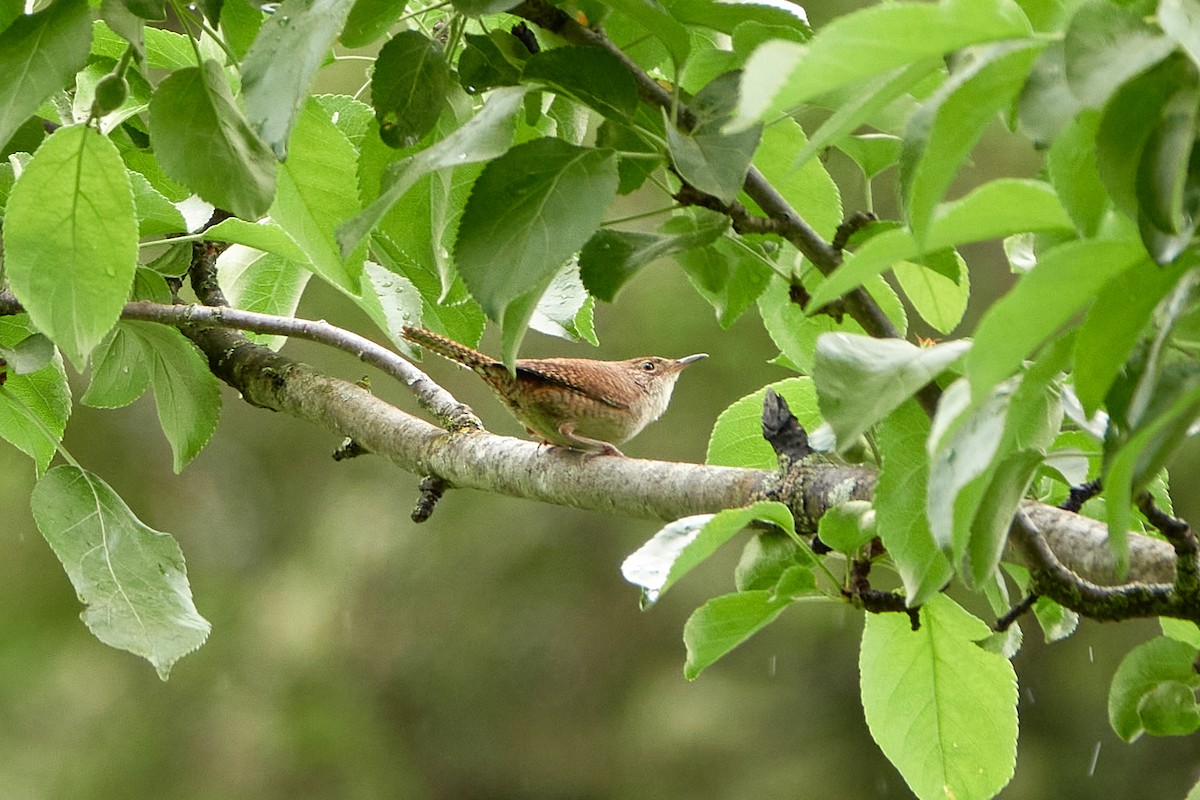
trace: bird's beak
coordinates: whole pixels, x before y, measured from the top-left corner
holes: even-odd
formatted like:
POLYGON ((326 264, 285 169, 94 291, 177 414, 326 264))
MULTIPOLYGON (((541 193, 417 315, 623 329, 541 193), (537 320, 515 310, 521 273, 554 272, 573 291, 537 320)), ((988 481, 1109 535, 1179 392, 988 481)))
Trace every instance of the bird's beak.
POLYGON ((702 353, 690 355, 676 360, 676 365, 680 368, 684 367, 691 363, 707 358, 709 354, 702 353))

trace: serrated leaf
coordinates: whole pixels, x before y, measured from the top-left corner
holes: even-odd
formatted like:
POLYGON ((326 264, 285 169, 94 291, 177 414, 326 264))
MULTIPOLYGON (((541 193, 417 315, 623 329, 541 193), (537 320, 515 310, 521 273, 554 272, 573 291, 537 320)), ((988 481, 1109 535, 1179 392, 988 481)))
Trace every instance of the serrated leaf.
POLYGON ((93 408, 119 408, 130 404, 142 396, 150 384, 151 367, 141 342, 135 334, 125 325, 118 325, 96 350, 93 359, 89 386, 80 401, 93 408))
POLYGON ((116 322, 128 295, 137 262, 137 226, 129 177, 114 144, 88 127, 64 127, 46 140, 23 171, 8 200, 3 229, 6 272, 14 293, 28 312, 36 328, 49 336, 78 368, 82 368, 90 354, 116 322))
POLYGON ((174 472, 179 473, 193 459, 208 442, 217 425, 220 407, 220 396, 217 380, 209 369, 207 360, 192 343, 177 330, 159 324, 137 321, 120 323, 136 340, 142 351, 142 358, 148 362, 150 378, 160 423, 172 449, 174 472))
POLYGON ((813 229, 831 240, 844 217, 839 189, 820 160, 811 160, 799 163, 799 155, 808 145, 803 129, 794 119, 786 118, 763 129, 761 140, 754 154, 754 164, 769 182, 813 229))
POLYGON ((48 337, 40 333, 32 333, 12 346, 0 344, 0 354, 13 375, 23 375, 37 372, 50 364, 56 352, 53 344, 48 337))
MULTIPOLYGON (((767 590, 751 590, 712 598, 693 613, 685 624, 683 637, 687 652, 684 672, 686 680, 694 680, 702 671, 777 618, 795 599, 790 595, 780 594, 767 590)), ((804 572, 811 581, 813 574, 802 567, 795 567, 804 572)))
POLYGON ((303 109, 313 78, 325 59, 353 4, 353 0, 284 0, 265 21, 242 61, 242 93, 248 122, 278 158, 285 159, 292 128, 303 109))
POLYGON ((796 377, 773 383, 734 402, 718 416, 709 439, 706 458, 708 464, 756 469, 776 469, 779 462, 770 444, 763 439, 761 419, 766 391, 770 388, 786 400, 791 411, 807 432, 815 431, 823 422, 818 409, 816 390, 810 377, 796 377))
POLYGON ((521 79, 541 83, 571 96, 607 117, 622 121, 632 116, 637 108, 637 86, 631 73, 618 57, 606 50, 590 47, 569 46, 547 50, 534 54, 525 63, 521 79))
POLYGON ((177 660, 203 644, 212 626, 194 608, 181 551, 172 536, 147 528, 108 485, 92 474, 74 466, 59 466, 48 472, 32 491, 31 502, 36 523, 65 569, 85 608, 81 616, 86 625, 102 642, 148 659, 164 681, 177 660))
POLYGON ((1160 637, 1141 644, 1126 654, 1114 676, 1108 699, 1108 714, 1111 727, 1125 741, 1132 742, 1148 731, 1147 721, 1143 716, 1143 701, 1164 683, 1180 683, 1193 691, 1192 703, 1195 704, 1194 691, 1200 684, 1200 676, 1193 669, 1198 650, 1190 644, 1173 639, 1160 637))
MULTIPOLYGON (((150 27, 144 29, 146 66, 157 69, 172 70, 194 67, 196 63, 196 55, 186 35, 159 28, 150 27)), ((117 34, 102 21, 97 20, 93 25, 93 40, 91 50, 93 55, 115 59, 119 59, 129 43, 125 39, 117 34)))
MULTIPOLYGON (((49 362, 39 370, 25 374, 10 374, 0 390, 0 437, 34 459, 36 473, 41 474, 48 466, 61 439, 71 412, 71 394, 61 357, 53 356, 49 362)), ((15 347, 36 333, 25 314, 0 318, 0 345, 15 347)))
POLYGON ((651 606, 673 585, 689 571, 710 556, 723 544, 752 522, 758 520, 769 522, 789 532, 795 532, 791 514, 783 503, 762 501, 743 508, 725 510, 718 513, 686 517, 668 524, 623 562, 621 572, 626 580, 642 589, 644 606, 651 606))
POLYGON ((372 74, 371 100, 384 142, 395 148, 404 148, 416 144, 435 126, 446 102, 446 95, 450 82, 450 72, 440 44, 417 31, 410 30, 397 33, 380 51, 372 74))
POLYGON ((1046 158, 1049 176, 1067 212, 1075 223, 1080 233, 1089 237, 1097 233, 1110 202, 1097 169, 1096 138, 1100 116, 1092 111, 1079 116, 1054 139, 1046 158))
POLYGON ((599 345, 591 325, 595 301, 587 291, 580 278, 578 263, 570 262, 556 274, 539 300, 529 323, 530 327, 544 334, 574 341, 586 338, 592 345, 599 345))
POLYGON ((696 291, 712 305, 722 328, 727 329, 754 303, 770 283, 772 272, 772 265, 760 246, 742 239, 722 236, 709 246, 690 250, 677 254, 676 261, 683 268, 696 291))
POLYGON ((905 587, 906 604, 911 608, 921 605, 938 594, 954 574, 954 569, 933 539, 926 511, 926 499, 929 464, 926 445, 930 432, 930 419, 913 400, 908 400, 880 423, 876 439, 881 458, 881 471, 874 495, 877 531, 895 564, 905 587))
POLYGON ((0 149, 4 146, 41 104, 55 92, 69 84, 74 76, 87 62, 91 33, 90 16, 86 0, 59 0, 38 13, 30 15, 19 15, 0 35, 0 75, 6 76, 0 83, 0 149))
POLYGON ((463 37, 466 44, 458 59, 457 70, 459 82, 467 92, 474 94, 499 86, 516 85, 519 81, 521 59, 517 51, 523 51, 526 58, 530 54, 515 36, 505 31, 492 31, 487 35, 467 34, 463 37))
POLYGON ((617 190, 616 158, 612 153, 573 146, 555 139, 538 139, 518 146, 488 164, 475 184, 461 218, 455 250, 459 271, 471 292, 492 319, 503 320, 509 304, 530 292, 542 290, 564 262, 586 242, 600 223, 617 190))
POLYGON ((297 121, 290 143, 291 153, 279 170, 278 190, 269 215, 304 250, 316 274, 351 296, 358 296, 366 247, 361 245, 344 258, 334 235, 337 226, 360 210, 355 151, 316 101, 311 99, 297 121))
POLYGON ((770 589, 778 584, 784 572, 794 566, 813 566, 815 561, 811 551, 803 548, 793 539, 785 534, 766 530, 750 538, 744 548, 735 571, 735 584, 739 592, 770 589))
POLYGON ((459 12, 467 16, 477 17, 507 11, 517 5, 520 0, 451 0, 451 4, 459 12))
POLYGON ((1007 784, 1014 772, 1017 738, 1017 682, 1010 661, 974 644, 991 633, 987 626, 943 595, 936 595, 920 608, 921 629, 913 632, 905 614, 868 614, 860 654, 862 698, 867 724, 876 742, 918 798, 991 797, 1007 784))
POLYGON ((157 159, 167 177, 186 185, 205 200, 242 218, 254 220, 264 215, 269 207, 276 190, 276 163, 269 150, 247 124, 236 105, 221 68, 215 61, 206 60, 202 67, 189 67, 176 70, 159 84, 150 103, 150 131, 157 159), (196 158, 196 153, 203 153, 205 158, 196 158))
POLYGON ((928 383, 969 350, 972 345, 967 341, 957 341, 921 348, 900 340, 885 340, 839 333, 823 335, 818 341, 813 373, 823 415, 836 433, 840 449, 856 442, 857 437, 928 383))

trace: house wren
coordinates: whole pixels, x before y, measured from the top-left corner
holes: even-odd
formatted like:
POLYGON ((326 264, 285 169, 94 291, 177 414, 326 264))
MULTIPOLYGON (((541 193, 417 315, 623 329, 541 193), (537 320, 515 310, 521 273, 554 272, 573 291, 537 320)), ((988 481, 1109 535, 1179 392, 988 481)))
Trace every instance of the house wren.
POLYGON ((404 326, 403 337, 471 369, 483 378, 529 433, 558 446, 623 456, 615 445, 629 440, 666 410, 675 384, 683 367, 708 355, 697 354, 678 359, 644 357, 620 361, 605 361, 577 358, 520 359, 515 362, 515 376, 499 361, 427 329, 404 326))

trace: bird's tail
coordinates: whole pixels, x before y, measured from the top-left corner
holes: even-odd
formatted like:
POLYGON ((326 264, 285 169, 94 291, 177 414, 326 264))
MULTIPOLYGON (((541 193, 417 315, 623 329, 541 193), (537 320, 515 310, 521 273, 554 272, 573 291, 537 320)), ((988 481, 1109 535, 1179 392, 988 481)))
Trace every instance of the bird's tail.
POLYGON ((402 330, 402 336, 406 339, 424 347, 448 359, 458 362, 474 370, 479 370, 497 364, 496 360, 482 353, 446 337, 424 328, 411 326, 404 326, 402 330))

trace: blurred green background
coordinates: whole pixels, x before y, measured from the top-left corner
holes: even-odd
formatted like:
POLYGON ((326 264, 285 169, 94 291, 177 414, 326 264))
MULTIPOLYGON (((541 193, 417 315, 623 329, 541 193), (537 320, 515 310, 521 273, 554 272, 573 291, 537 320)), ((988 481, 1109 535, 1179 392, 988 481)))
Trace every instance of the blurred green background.
MULTIPOLYGON (((148 525, 174 534, 183 547, 198 608, 214 625, 208 645, 179 662, 167 684, 141 659, 100 645, 80 622, 74 592, 27 510, 33 472, 26 458, 0 445, 0 507, 7 507, 0 576, 0 800, 119 798, 375 798, 449 799, 904 798, 912 796, 868 736, 856 687, 861 615, 845 606, 801 605, 691 683, 683 679, 682 627, 692 610, 712 595, 730 591, 739 542, 679 584, 653 611, 639 612, 637 591, 621 579, 618 566, 657 526, 469 491, 452 491, 422 527, 409 521, 418 479, 374 457, 333 463, 337 439, 298 420, 248 407, 226 388, 222 424, 210 446, 178 477, 148 398, 116 413, 77 408, 65 442, 76 459, 111 483, 148 525)), ((1016 776, 1002 798, 1182 798, 1200 772, 1195 738, 1121 743, 1106 724, 1107 685, 1124 652, 1158 632, 1155 623, 1085 624, 1068 641, 1047 647, 1031 623, 1019 656, 1021 734, 1016 776)), ((597 310, 602 351, 530 334, 523 354, 615 357, 707 351, 712 358, 684 373, 668 415, 623 449, 631 456, 702 461, 710 425, 729 403, 788 373, 765 363, 777 353, 752 311, 725 333, 676 267, 664 261, 635 279, 615 306, 597 310)), ((988 301, 1012 282, 998 245, 969 250, 974 296, 959 335, 968 335, 988 301)), ((996 174, 1033 175, 1038 161, 1025 147, 996 132, 981 148, 962 185, 996 174)), ((436 360, 427 368, 501 434, 521 431, 473 376, 436 360)), ((370 327, 352 307, 316 287, 299 312, 367 332, 370 327)), ((352 381, 367 370, 348 357, 296 342, 284 351, 352 381)), ((1179 511, 1195 519, 1200 499, 1186 495, 1198 478, 1194 449, 1172 465, 1179 511)), ((834 156, 829 165, 842 185, 847 211, 862 207, 851 172, 834 156)), ((407 394, 373 374, 374 391, 415 413, 407 394)), ((348 85, 361 80, 361 64, 339 66, 348 85)), ((875 187, 881 212, 888 212, 886 182, 875 187)))
MULTIPOLYGON (((763 798, 909 797, 903 782, 870 741, 857 695, 858 612, 831 604, 798 607, 690 684, 682 678, 684 620, 706 597, 731 590, 738 543, 686 580, 650 612, 639 612, 637 592, 619 576, 619 562, 655 530, 655 525, 467 491, 451 492, 423 527, 408 521, 417 480, 374 457, 333 463, 334 438, 294 419, 249 408, 227 389, 221 429, 207 450, 178 478, 148 401, 114 413, 78 408, 66 443, 76 458, 110 482, 149 525, 176 534, 186 555, 198 607, 214 624, 209 644, 178 663, 168 683, 160 683, 149 664, 96 642, 81 623, 70 583, 29 519, 30 465, 9 448, 0 449, 0 499, 9 510, 0 583, 0 798, 763 798)), ((1123 652, 1156 632, 1154 624, 1084 625, 1075 638, 1046 647, 1031 628, 1016 664, 1021 682, 1021 735, 1017 774, 1004 798, 1183 797, 1200 763, 1193 740, 1145 740, 1128 747, 1112 735, 1106 721, 1106 686, 1123 652)), ((701 460, 708 426, 726 404, 785 373, 763 363, 776 353, 752 314, 724 334, 675 268, 664 263, 636 279, 617 308, 600 310, 603 355, 708 351, 713 357, 683 376, 669 414, 626 448, 629 455, 701 460)), ((498 433, 519 430, 472 376, 444 362, 430 362, 429 370, 476 407, 498 433)), ((296 345, 293 354, 353 380, 364 372, 351 358, 296 345)), ((359 325, 353 310, 318 293, 300 313, 359 325)), ((593 353, 590 349, 533 336, 527 349, 536 353, 593 353)), ((408 398, 375 376, 375 389, 411 410, 408 398)))

